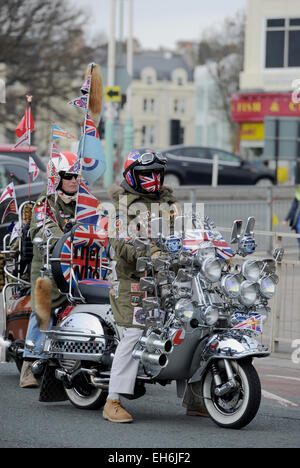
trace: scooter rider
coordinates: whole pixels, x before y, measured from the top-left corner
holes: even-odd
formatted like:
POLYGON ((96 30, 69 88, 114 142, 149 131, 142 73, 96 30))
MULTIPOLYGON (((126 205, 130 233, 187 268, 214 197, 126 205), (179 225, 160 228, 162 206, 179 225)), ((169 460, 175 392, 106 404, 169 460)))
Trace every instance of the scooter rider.
MULTIPOLYGON (((157 215, 169 218, 179 213, 179 207, 171 189, 163 186, 166 159, 162 154, 148 150, 143 154, 133 150, 126 158, 121 186, 113 186, 110 192, 116 207, 116 216, 113 222, 113 235, 109 237, 115 252, 116 268, 119 284, 118 298, 111 296, 111 305, 116 322, 123 330, 123 336, 117 348, 113 362, 110 378, 108 398, 103 410, 103 418, 113 422, 130 422, 134 419, 123 407, 120 401, 120 394, 133 394, 139 363, 131 357, 134 346, 143 333, 143 329, 135 319, 135 308, 141 304, 142 294, 139 289, 140 274, 136 272, 136 261, 139 256, 145 254, 135 251, 133 244, 134 236, 144 237, 147 233, 145 231, 145 221, 150 220, 154 209, 157 215)), ((160 251, 157 246, 151 245, 151 253, 154 257, 160 251)))
MULTIPOLYGON (((56 193, 48 196, 50 211, 45 215, 44 208, 46 197, 46 192, 42 193, 34 205, 30 227, 30 235, 32 241, 39 237, 46 240, 52 237, 61 237, 68 222, 74 221, 76 203, 76 199, 78 188, 78 174, 74 172, 68 172, 75 163, 77 159, 76 154, 65 152, 59 157, 51 159, 58 174, 60 179, 56 189, 56 193)), ((20 381, 20 387, 37 387, 38 383, 33 374, 31 368, 31 362, 45 357, 41 352, 42 349, 43 335, 39 329, 46 329, 52 325, 52 317, 48 311, 46 306, 44 311, 43 303, 51 303, 51 312, 58 307, 63 306, 66 302, 66 296, 59 292, 55 284, 49 280, 43 283, 38 280, 42 266, 42 260, 40 252, 37 247, 33 244, 33 257, 31 267, 31 305, 32 311, 28 326, 25 343, 25 348, 23 356, 24 360, 21 372, 20 381), (36 345, 33 350, 26 347, 27 342, 32 342, 36 345), (35 288, 38 282, 38 289, 35 288)), ((48 168, 48 176, 50 175, 51 165, 51 161, 49 161, 48 168)))

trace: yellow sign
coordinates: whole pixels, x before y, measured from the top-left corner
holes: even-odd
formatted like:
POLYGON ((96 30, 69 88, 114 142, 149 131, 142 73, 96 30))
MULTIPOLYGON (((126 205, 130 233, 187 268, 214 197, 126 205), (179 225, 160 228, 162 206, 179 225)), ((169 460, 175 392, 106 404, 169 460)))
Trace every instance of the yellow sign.
POLYGON ((242 123, 241 128, 240 140, 264 140, 264 123, 260 122, 262 123, 242 123))
POLYGON ((288 179, 288 168, 286 167, 278 167, 277 172, 277 178, 278 182, 283 183, 287 181, 288 179))
POLYGON ((121 93, 121 89, 120 86, 114 86, 112 87, 105 87, 104 90, 104 98, 106 101, 117 102, 121 102, 122 97, 121 93))

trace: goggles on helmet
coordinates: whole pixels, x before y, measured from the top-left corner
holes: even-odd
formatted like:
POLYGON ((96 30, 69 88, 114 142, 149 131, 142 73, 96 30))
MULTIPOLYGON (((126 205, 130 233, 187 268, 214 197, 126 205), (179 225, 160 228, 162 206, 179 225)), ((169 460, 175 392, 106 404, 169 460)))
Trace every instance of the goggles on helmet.
POLYGON ((160 152, 152 153, 148 152, 143 154, 138 158, 137 157, 136 163, 138 163, 141 165, 147 165, 152 163, 156 160, 163 164, 166 164, 167 162, 167 157, 165 156, 160 152))

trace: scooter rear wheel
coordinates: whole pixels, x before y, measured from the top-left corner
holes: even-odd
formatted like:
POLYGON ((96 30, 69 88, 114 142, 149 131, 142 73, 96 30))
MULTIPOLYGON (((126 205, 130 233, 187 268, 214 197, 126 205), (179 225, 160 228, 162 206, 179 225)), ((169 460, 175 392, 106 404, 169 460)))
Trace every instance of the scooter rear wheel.
POLYGON ((104 406, 107 396, 107 392, 99 388, 96 388, 90 384, 84 376, 80 375, 74 379, 72 388, 67 388, 66 384, 64 387, 65 391, 68 398, 73 405, 79 409, 90 410, 98 409, 104 406))

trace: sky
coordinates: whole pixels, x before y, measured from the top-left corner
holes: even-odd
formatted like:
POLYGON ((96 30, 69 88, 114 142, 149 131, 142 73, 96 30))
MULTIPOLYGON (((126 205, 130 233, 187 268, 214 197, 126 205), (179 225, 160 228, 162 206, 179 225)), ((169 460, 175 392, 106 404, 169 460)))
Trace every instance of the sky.
MULTIPOLYGON (((146 49, 156 49, 161 46, 173 49, 177 40, 200 40, 204 30, 212 27, 216 27, 221 24, 224 18, 232 16, 238 11, 245 9, 247 0, 134 0, 134 13, 133 34, 140 42, 142 47, 146 49)), ((110 24, 110 0, 72 0, 70 1, 89 13, 90 22, 89 33, 100 32, 105 33, 107 37, 109 36, 110 24)), ((126 38, 128 33, 128 0, 116 0, 117 8, 116 31, 116 38, 120 37, 119 30, 120 32, 119 9, 120 1, 124 1, 124 38, 126 38)))

